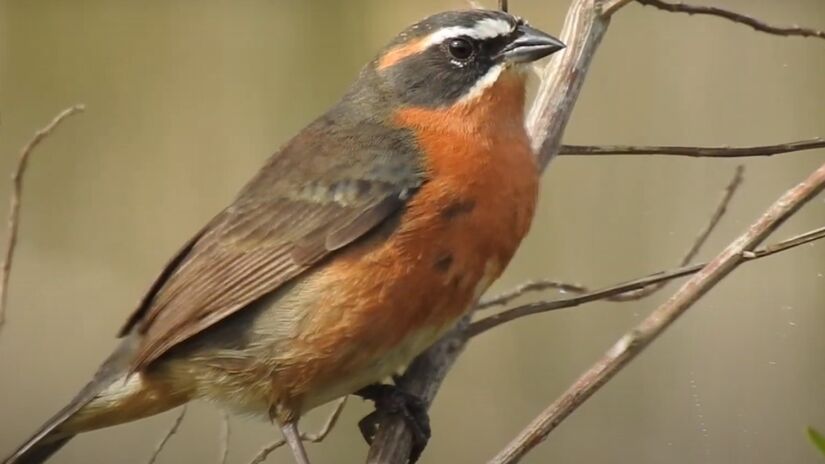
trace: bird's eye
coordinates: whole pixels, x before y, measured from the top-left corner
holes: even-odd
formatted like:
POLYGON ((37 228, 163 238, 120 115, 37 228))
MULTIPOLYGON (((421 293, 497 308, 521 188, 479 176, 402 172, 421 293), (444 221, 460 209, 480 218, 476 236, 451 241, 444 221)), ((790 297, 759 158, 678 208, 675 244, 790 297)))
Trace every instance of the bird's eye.
POLYGON ((449 41, 447 45, 447 50, 451 57, 457 60, 464 61, 472 57, 475 52, 475 47, 469 40, 461 38, 457 38, 449 41))

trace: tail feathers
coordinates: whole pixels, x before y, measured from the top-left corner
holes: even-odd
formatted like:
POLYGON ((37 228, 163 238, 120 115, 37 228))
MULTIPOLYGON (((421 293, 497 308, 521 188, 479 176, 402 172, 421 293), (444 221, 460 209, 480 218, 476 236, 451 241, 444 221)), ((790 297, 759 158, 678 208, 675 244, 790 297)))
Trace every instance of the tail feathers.
POLYGON ((180 405, 188 400, 188 393, 163 388, 160 383, 147 381, 142 374, 127 375, 130 357, 134 341, 127 338, 100 368, 93 378, 70 403, 48 421, 28 440, 3 462, 3 464, 39 464, 44 462, 78 433, 134 420, 156 414, 180 405))
POLYGON ((30 438, 2 463, 7 464, 39 464, 44 462, 54 453, 64 446, 76 434, 62 431, 61 427, 85 406, 93 400, 97 394, 106 388, 110 383, 109 379, 100 379, 96 378, 85 387, 70 403, 48 421, 30 438))
POLYGON ((66 437, 57 439, 47 443, 38 443, 34 446, 24 451, 23 449, 17 451, 13 456, 9 457, 5 464, 39 464, 43 463, 51 457, 56 452, 66 444, 75 435, 71 435, 66 437))

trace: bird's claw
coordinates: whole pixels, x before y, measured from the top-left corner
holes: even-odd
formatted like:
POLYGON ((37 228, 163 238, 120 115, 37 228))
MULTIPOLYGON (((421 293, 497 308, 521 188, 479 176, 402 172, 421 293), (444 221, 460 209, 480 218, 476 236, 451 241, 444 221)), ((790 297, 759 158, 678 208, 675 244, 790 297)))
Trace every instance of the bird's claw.
POLYGON ((413 436, 413 442, 409 462, 411 464, 416 462, 426 446, 431 435, 430 423, 426 405, 420 398, 393 385, 381 384, 374 384, 359 390, 356 394, 364 399, 374 401, 376 410, 360 420, 358 425, 362 435, 368 444, 372 444, 378 430, 380 422, 387 416, 400 416, 406 423, 413 436))

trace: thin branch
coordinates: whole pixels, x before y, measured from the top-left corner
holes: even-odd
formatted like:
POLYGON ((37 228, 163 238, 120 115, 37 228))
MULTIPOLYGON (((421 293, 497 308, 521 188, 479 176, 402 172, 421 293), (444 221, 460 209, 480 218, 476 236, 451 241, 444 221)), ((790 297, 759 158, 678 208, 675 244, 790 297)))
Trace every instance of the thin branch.
POLYGON ((0 329, 4 325, 8 290, 8 284, 17 242, 23 183, 23 177, 31 154, 36 147, 47 137, 67 118, 86 109, 83 105, 75 105, 60 112, 48 125, 36 132, 32 139, 23 147, 19 155, 17 165, 12 177, 12 189, 7 224, 7 237, 3 263, 0 267, 0 329))
POLYGON ((771 156, 786 153, 825 148, 825 138, 814 138, 793 142, 773 145, 746 147, 702 147, 680 146, 637 146, 615 145, 598 146, 580 145, 563 145, 560 150, 560 155, 669 155, 693 157, 710 157, 725 158, 771 156))
POLYGON ((582 285, 573 283, 544 279, 539 279, 525 282, 514 288, 483 300, 475 307, 476 311, 507 305, 516 299, 530 293, 541 292, 548 290, 556 290, 562 293, 575 293, 580 294, 589 292, 588 288, 582 285))
MULTIPOLYGON (((340 399, 333 410, 324 423, 319 431, 313 434, 301 434, 301 440, 312 443, 318 443, 324 440, 334 427, 343 411, 348 397, 346 396, 340 399)), ((272 452, 286 444, 285 439, 280 439, 263 447, 252 459, 248 464, 260 464, 264 462, 272 452)))
MULTIPOLYGON (((694 241, 692 246, 686 253, 680 263, 680 266, 688 265, 696 256, 699 252, 719 223, 726 212, 729 204, 738 189, 742 184, 744 177, 744 165, 739 165, 736 169, 733 177, 725 189, 721 199, 707 224, 694 241)), ((663 281, 655 284, 633 291, 614 296, 608 299, 617 302, 636 301, 645 298, 664 288, 668 281, 663 281)))
MULTIPOLYGON (((472 337, 505 323, 530 315, 574 307, 599 300, 616 301, 616 297, 641 288, 697 273, 710 263, 706 262, 684 266, 670 270, 662 271, 643 277, 596 290, 590 290, 585 287, 576 288, 572 286, 567 287, 567 292, 580 294, 572 297, 561 299, 535 302, 509 309, 473 322, 468 328, 467 336, 472 337)), ((751 261, 759 259, 809 243, 825 238, 825 227, 821 227, 779 242, 774 243, 756 250, 743 252, 742 261, 751 261)))
POLYGON ((499 10, 503 11, 504 12, 508 12, 509 10, 509 4, 508 0, 499 0, 499 10))
POLYGON ((681 315, 720 281, 744 261, 746 253, 752 250, 794 213, 825 188, 825 163, 806 179, 783 195, 772 205, 741 235, 737 238, 687 282, 669 299, 655 310, 637 326, 618 340, 603 356, 556 400, 540 414, 488 464, 509 464, 517 462, 532 449, 544 440, 552 430, 604 385, 660 335, 681 315))
POLYGON ((771 25, 753 17, 721 8, 710 6, 704 6, 692 5, 681 2, 672 3, 660 0, 637 0, 640 4, 652 6, 659 9, 670 12, 714 16, 723 18, 731 21, 749 26, 757 31, 782 36, 815 37, 825 39, 825 31, 808 28, 804 28, 796 25, 784 27, 771 25))
POLYGON ((187 411, 187 407, 185 404, 180 410, 178 415, 161 440, 157 444, 153 452, 149 458, 146 464, 154 464, 168 442, 178 431, 187 411))
POLYGON ((229 451, 230 447, 231 429, 230 416, 228 411, 224 410, 222 413, 221 422, 220 443, 219 446, 219 458, 218 460, 219 464, 226 464, 228 459, 229 451))
MULTIPOLYGON (((588 288, 582 285, 550 280, 536 280, 524 283, 515 288, 485 300, 477 305, 476 310, 481 310, 505 305, 516 299, 529 293, 554 289, 564 293, 575 293, 582 294, 591 292, 588 288)), ((694 241, 679 265, 685 267, 696 256, 724 215, 735 193, 741 185, 744 179, 744 166, 739 165, 736 169, 733 177, 725 189, 719 203, 707 224, 694 241)), ((663 279, 644 287, 608 296, 602 299, 615 302, 635 301, 649 296, 664 287, 670 279, 663 279)))

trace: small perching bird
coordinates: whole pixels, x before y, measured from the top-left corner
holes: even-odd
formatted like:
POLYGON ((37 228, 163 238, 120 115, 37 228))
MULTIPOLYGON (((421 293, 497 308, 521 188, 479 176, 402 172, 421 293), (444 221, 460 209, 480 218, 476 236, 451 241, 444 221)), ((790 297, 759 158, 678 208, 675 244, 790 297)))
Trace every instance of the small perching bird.
MULTIPOLYGON (((341 101, 308 126, 271 157, 228 207, 219 213, 172 258, 120 332, 123 341, 78 396, 6 460, 6 464, 42 463, 76 434, 143 418, 203 397, 239 412, 255 413, 278 422, 299 464, 309 463, 296 426, 300 417, 311 409, 352 392, 386 405, 396 398, 414 408, 415 399, 389 385, 378 384, 426 348, 466 313, 506 266, 531 225, 537 195, 538 173, 524 126, 526 64, 562 49, 562 43, 506 12, 473 10, 438 13, 402 31, 363 71, 341 101)), ((413 462, 429 436, 426 424, 417 424, 420 435, 413 462)))

